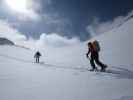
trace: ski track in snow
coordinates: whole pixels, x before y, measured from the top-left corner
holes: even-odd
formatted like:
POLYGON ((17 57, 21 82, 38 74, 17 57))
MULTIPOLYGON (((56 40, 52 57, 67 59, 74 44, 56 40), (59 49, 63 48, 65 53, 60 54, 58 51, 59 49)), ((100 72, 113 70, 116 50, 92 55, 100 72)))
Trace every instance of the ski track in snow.
MULTIPOLYGON (((100 73, 102 72, 93 72, 96 73, 97 75, 100 74, 98 75, 103 74, 115 74, 115 77, 118 78, 124 78, 133 79, 133 71, 129 70, 125 68, 121 68, 116 66, 109 66, 113 69, 107 69, 107 71, 105 72, 100 73)), ((74 67, 62 66, 55 65, 49 64, 42 62, 41 62, 38 64, 37 65, 47 68, 51 68, 62 69, 68 70, 66 69, 71 70, 76 70, 82 72, 87 72, 85 71, 89 72, 88 69, 89 68, 79 68, 75 67, 74 69, 74 67)), ((22 58, 13 57, 6 55, 0 54, 1 57, 5 57, 7 59, 15 60, 20 62, 27 63, 35 63, 33 61, 21 59, 22 58)), ((93 73, 92 71, 91 73, 93 73)))

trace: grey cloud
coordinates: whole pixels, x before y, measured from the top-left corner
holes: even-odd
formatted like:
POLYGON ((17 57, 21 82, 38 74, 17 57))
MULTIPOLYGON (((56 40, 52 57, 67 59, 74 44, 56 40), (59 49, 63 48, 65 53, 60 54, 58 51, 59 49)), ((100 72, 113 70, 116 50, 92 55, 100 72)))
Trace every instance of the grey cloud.
POLYGON ((0 37, 4 37, 9 39, 16 43, 18 41, 22 41, 27 39, 25 35, 24 35, 16 29, 11 26, 13 25, 9 25, 11 24, 6 21, 2 20, 0 20, 0 37))
POLYGON ((49 34, 44 33, 40 35, 40 39, 37 41, 37 45, 45 47, 44 46, 58 47, 71 46, 77 44, 81 43, 79 42, 81 41, 77 38, 73 38, 69 39, 67 37, 58 35, 57 33, 52 33, 48 35, 49 34))
POLYGON ((131 17, 133 16, 133 10, 125 16, 119 16, 112 20, 105 22, 100 22, 100 19, 98 18, 94 18, 93 22, 89 25, 88 25, 86 29, 87 29, 88 33, 90 33, 92 37, 98 34, 106 33, 106 32, 110 31, 115 28, 117 28, 124 23, 131 17))

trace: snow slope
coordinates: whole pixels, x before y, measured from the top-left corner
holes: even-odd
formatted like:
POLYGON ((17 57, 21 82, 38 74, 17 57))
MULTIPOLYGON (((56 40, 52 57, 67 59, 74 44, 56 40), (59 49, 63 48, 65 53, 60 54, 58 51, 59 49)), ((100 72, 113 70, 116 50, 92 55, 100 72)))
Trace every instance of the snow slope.
POLYGON ((87 52, 86 43, 88 42, 78 44, 72 47, 60 48, 54 50, 49 48, 45 48, 45 53, 41 59, 41 64, 35 64, 33 59, 34 51, 27 49, 22 48, 13 46, 0 46, 0 100, 133 100, 133 87, 132 89, 133 81, 133 52, 132 54, 133 49, 132 45, 133 29, 132 30, 133 22, 132 18, 118 28, 114 29, 108 33, 102 35, 95 38, 99 40, 102 47, 101 55, 100 59, 109 65, 109 69, 112 73, 89 72, 85 69, 90 67, 88 60, 85 57, 85 53, 87 52))

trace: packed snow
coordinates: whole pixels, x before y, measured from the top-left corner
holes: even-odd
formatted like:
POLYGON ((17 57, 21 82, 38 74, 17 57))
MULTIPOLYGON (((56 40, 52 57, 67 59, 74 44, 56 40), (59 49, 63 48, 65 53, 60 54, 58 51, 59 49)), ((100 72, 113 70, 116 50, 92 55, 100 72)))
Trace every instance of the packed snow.
POLYGON ((60 48, 47 48, 41 49, 42 56, 40 64, 34 63, 34 58, 33 58, 35 51, 29 49, 23 48, 16 46, 0 46, 0 100, 133 100, 133 87, 132 89, 133 81, 133 52, 132 54, 133 49, 132 44, 133 30, 132 25, 133 27, 133 19, 130 19, 122 25, 102 35, 96 37, 91 40, 97 39, 100 43, 102 49, 100 53, 100 58, 104 63, 108 64, 108 68, 109 72, 89 72, 87 69, 91 68, 90 64, 88 59, 86 59, 85 55, 87 51, 87 42, 76 44, 78 45, 64 47, 60 48))

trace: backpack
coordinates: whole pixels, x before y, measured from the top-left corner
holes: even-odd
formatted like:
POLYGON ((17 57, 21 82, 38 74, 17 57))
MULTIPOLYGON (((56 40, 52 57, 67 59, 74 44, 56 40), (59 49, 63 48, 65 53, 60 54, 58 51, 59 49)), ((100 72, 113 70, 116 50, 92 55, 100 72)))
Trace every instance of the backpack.
POLYGON ((93 48, 96 52, 100 52, 101 49, 100 46, 99 42, 96 40, 95 40, 92 42, 93 48))

